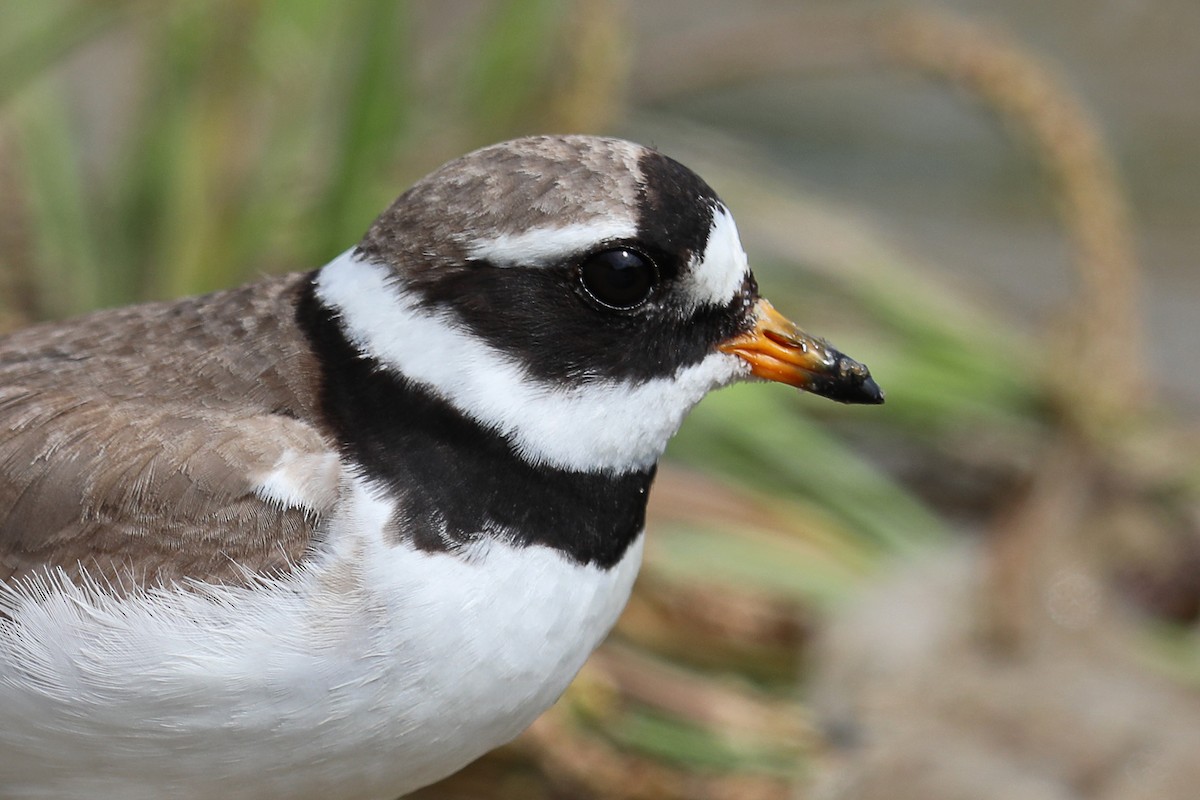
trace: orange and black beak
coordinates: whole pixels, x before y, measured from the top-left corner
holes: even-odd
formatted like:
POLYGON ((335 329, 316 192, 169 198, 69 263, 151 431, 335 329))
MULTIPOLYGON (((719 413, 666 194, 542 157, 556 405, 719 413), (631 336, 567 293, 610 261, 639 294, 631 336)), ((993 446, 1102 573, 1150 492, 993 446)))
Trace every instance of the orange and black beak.
POLYGON ((866 366, 842 354, 823 340, 807 334, 773 308, 766 299, 759 299, 752 311, 755 320, 753 328, 722 343, 719 347, 724 352, 735 354, 750 364, 752 374, 763 379, 784 383, 839 402, 858 404, 882 404, 885 395, 872 378, 866 366))

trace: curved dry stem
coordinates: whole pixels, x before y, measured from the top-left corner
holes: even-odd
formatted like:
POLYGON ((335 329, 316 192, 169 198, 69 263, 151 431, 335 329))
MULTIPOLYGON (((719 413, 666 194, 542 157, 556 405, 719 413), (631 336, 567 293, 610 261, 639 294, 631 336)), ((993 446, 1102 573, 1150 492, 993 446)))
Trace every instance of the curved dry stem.
POLYGON ((1071 545, 1082 528, 1089 495, 1094 489, 1098 464, 1088 442, 1105 442, 1112 427, 1123 427, 1149 397, 1139 308, 1140 272, 1134 250, 1129 212, 1113 161, 1094 122, 1050 67, 996 32, 933 12, 904 12, 882 22, 877 31, 882 51, 897 62, 965 89, 1027 141, 1054 190, 1061 221, 1071 245, 1079 289, 1073 306, 1056 332, 1048 381, 1066 426, 1049 444, 1030 480, 1030 489, 991 524, 989 571, 983 596, 985 632, 991 644, 1010 651, 1028 644, 1038 611, 1038 599, 1045 577, 1041 564, 1075 559, 1078 554, 1071 545))
POLYGON ((1052 183, 1063 226, 1070 240, 1078 279, 1078 295, 1052 370, 1052 379, 1069 416, 1081 422, 1086 433, 1097 434, 1148 399, 1139 304, 1139 268, 1134 249, 1129 212, 1114 163, 1094 122, 1051 68, 998 33, 939 13, 910 11, 884 18, 875 30, 883 52, 896 62, 966 89, 1026 140, 1052 183))

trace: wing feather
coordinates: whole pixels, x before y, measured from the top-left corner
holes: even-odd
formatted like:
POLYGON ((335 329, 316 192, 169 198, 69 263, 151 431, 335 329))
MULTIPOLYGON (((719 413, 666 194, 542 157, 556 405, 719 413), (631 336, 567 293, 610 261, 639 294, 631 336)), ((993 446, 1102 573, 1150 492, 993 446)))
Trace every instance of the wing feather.
POLYGON ((131 575, 155 584, 178 580, 237 581, 250 572, 284 572, 302 559, 324 519, 332 510, 341 492, 342 471, 335 450, 313 426, 288 416, 234 408, 217 409, 125 400, 82 399, 65 392, 27 390, 17 386, 0 388, 0 580, 6 581, 57 566, 78 580, 83 572, 121 584, 131 575))

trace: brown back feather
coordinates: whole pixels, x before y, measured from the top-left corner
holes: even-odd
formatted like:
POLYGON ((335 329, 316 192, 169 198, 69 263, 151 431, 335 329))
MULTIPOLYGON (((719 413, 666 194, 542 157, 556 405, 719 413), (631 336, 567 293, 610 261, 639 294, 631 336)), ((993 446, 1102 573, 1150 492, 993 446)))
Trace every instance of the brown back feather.
POLYGON ((310 507, 287 506, 255 495, 255 488, 285 456, 328 464, 331 445, 319 428, 315 392, 315 366, 294 321, 294 298, 304 276, 292 276, 201 298, 102 312, 70 322, 27 329, 0 340, 0 581, 10 581, 49 567, 60 567, 77 580, 82 572, 128 586, 129 579, 153 586, 176 580, 240 581, 247 572, 284 572, 300 561, 337 496, 337 472, 325 471, 310 507))

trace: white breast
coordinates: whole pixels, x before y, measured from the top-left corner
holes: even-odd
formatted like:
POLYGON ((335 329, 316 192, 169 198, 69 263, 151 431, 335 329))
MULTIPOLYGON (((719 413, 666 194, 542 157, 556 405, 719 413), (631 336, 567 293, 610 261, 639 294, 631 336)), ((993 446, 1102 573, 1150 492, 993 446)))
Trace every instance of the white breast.
POLYGON ((382 529, 390 504, 362 496, 322 559, 283 580, 236 588, 167 591, 123 599, 58 581, 39 587, 1 587, 0 644, 0 796, 138 800, 142 798, 389 799, 441 778, 518 734, 561 693, 623 609, 641 560, 641 537, 612 570, 574 564, 547 547, 515 548, 494 540, 459 555, 420 552, 386 541, 382 529))

